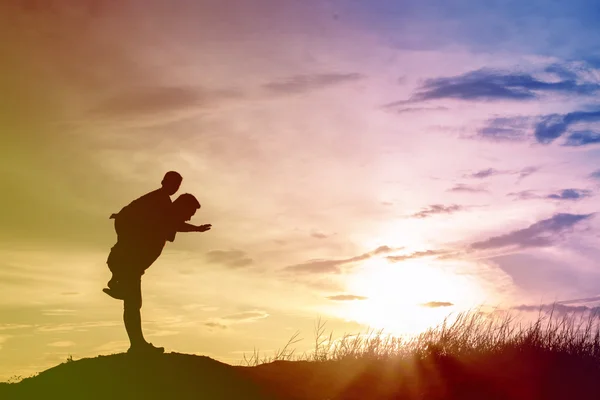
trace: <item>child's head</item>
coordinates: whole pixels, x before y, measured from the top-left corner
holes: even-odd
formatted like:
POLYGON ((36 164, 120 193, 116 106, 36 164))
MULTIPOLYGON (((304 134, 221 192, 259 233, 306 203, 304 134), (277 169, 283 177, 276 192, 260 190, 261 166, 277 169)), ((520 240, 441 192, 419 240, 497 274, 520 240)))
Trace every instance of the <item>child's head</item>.
POLYGON ((176 216, 184 221, 189 221, 191 218, 201 206, 197 199, 191 194, 186 193, 181 195, 173 202, 173 206, 175 211, 176 216))
POLYGON ((170 171, 165 174, 163 179, 161 183, 162 188, 167 191, 168 195, 172 195, 177 192, 182 182, 182 176, 178 173, 174 171, 170 171))

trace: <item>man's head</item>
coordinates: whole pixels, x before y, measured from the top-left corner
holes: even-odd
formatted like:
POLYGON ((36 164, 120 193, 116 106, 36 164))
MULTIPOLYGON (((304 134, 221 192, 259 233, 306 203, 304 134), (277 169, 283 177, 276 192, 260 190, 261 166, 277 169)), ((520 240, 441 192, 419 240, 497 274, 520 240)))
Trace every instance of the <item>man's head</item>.
POLYGON ((187 193, 181 195, 173 202, 173 206, 175 210, 177 216, 185 221, 189 221, 196 212, 201 206, 197 199, 192 195, 187 193))
POLYGON ((168 171, 165 175, 161 183, 163 189, 170 195, 172 195, 177 192, 181 184, 182 180, 182 176, 178 173, 174 171, 168 171))

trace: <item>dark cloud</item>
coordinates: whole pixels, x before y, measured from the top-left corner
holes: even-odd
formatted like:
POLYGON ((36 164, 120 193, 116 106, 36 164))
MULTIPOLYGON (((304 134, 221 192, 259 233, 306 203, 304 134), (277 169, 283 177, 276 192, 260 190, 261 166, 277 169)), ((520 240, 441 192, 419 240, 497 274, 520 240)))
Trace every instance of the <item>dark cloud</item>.
POLYGON ((552 73, 558 76, 559 78, 567 80, 574 80, 578 78, 577 74, 571 69, 568 69, 567 66, 560 64, 553 64, 545 68, 545 72, 552 73))
POLYGON ((513 309, 521 311, 534 312, 542 312, 550 314, 561 315, 577 313, 590 314, 595 316, 600 315, 600 307, 577 306, 573 306, 565 305, 558 303, 548 304, 534 306, 532 305, 522 305, 513 307, 513 309))
POLYGON ((404 255, 388 256, 385 258, 391 262, 399 262, 404 261, 410 259, 420 258, 424 257, 442 255, 448 254, 448 252, 444 250, 428 250, 424 251, 420 251, 404 255))
POLYGON ((526 228, 514 231, 482 241, 471 244, 471 249, 478 250, 482 250, 493 249, 512 246, 517 246, 522 248, 535 247, 543 247, 552 245, 557 238, 568 231, 581 221, 588 219, 595 214, 579 214, 559 213, 547 219, 539 221, 526 228))
POLYGON ((453 192, 474 193, 487 193, 488 191, 487 189, 475 186, 468 185, 464 184, 458 184, 453 187, 447 190, 449 192, 453 192))
POLYGON ((589 122, 600 121, 600 111, 578 111, 565 114, 554 114, 543 116, 536 126, 534 134, 537 141, 543 144, 549 144, 562 135, 567 131, 570 125, 581 122, 589 122))
POLYGON ((566 146, 577 147, 600 143, 600 133, 590 131, 586 130, 587 131, 577 131, 570 134, 567 139, 563 145, 566 146))
POLYGON ((323 88, 364 79, 363 75, 356 73, 328 73, 324 74, 304 75, 296 75, 280 81, 271 82, 264 85, 265 88, 272 92, 282 94, 295 94, 323 88))
POLYGON ((451 214, 465 209, 465 206, 455 205, 457 204, 446 206, 439 204, 433 204, 412 215, 411 217, 423 219, 424 218, 430 217, 434 215, 443 214, 451 214))
POLYGON ((495 170, 497 169, 490 168, 489 169, 481 170, 467 176, 468 177, 480 179, 485 178, 496 175, 504 174, 506 172, 495 170))
POLYGON ((523 179, 528 176, 536 172, 539 169, 536 167, 527 167, 520 170, 499 170, 492 168, 481 170, 464 176, 465 178, 484 179, 492 176, 505 175, 518 175, 518 179, 523 179))
POLYGON ((600 301, 600 296, 595 296, 591 297, 583 298, 567 300, 557 302, 557 303, 564 304, 574 304, 583 303, 596 302, 600 301))
POLYGON ((556 200, 578 200, 590 196, 591 194, 590 190, 574 189, 565 189, 556 193, 550 194, 546 196, 546 198, 556 200))
POLYGON ((161 113, 212 106, 223 100, 241 96, 238 92, 227 90, 208 90, 192 87, 145 86, 133 88, 111 97, 99 104, 94 111, 99 114, 113 116, 140 115, 161 113))
POLYGON ((591 196, 592 192, 588 190, 584 189, 579 189, 569 188, 545 195, 541 195, 532 190, 528 190, 517 192, 512 192, 507 194, 507 196, 514 197, 515 200, 548 199, 555 200, 561 200, 570 201, 579 200, 583 198, 591 196))
POLYGON ((506 73, 489 69, 482 69, 457 76, 428 79, 407 102, 415 102, 439 99, 484 100, 529 100, 538 98, 541 92, 552 92, 573 94, 590 95, 596 92, 600 87, 596 84, 580 84, 574 79, 566 79, 555 82, 547 82, 539 80, 528 74, 506 73))
POLYGON ((246 253, 242 251, 238 250, 214 250, 206 253, 207 260, 212 263, 217 263, 222 264, 232 269, 244 267, 251 265, 253 263, 253 259, 248 257, 246 253))
POLYGON ((422 307, 434 308, 449 307, 453 306, 454 304, 450 302, 445 302, 434 301, 430 302, 421 304, 422 307))
POLYGON ((335 301, 347 301, 364 300, 368 299, 367 297, 354 295, 334 295, 336 296, 331 296, 327 297, 327 299, 335 301))
POLYGON ((388 253, 399 250, 399 248, 391 248, 387 246, 381 246, 370 252, 354 257, 344 259, 332 260, 328 259, 322 260, 314 260, 299 264, 288 266, 283 269, 285 271, 299 273, 324 273, 339 274, 342 272, 341 267, 348 264, 365 260, 375 256, 388 253))
POLYGON ((227 329, 227 325, 222 324, 217 322, 207 322, 203 325, 210 327, 210 328, 227 329))
POLYGON ((329 236, 323 233, 319 232, 312 232, 310 236, 314 238, 320 239, 324 239, 329 237, 329 236))
POLYGON ((595 171, 590 174, 590 178, 596 179, 600 179, 600 169, 595 171))
POLYGON ((497 141, 521 141, 526 140, 533 125, 533 118, 529 117, 518 116, 514 117, 500 117, 487 120, 485 126, 477 131, 479 138, 497 141))

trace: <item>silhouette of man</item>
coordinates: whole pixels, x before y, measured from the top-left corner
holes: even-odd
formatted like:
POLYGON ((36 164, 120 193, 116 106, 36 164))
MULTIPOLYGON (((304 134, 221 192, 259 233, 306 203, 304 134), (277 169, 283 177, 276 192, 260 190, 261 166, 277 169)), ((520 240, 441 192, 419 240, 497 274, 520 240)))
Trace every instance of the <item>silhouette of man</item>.
POLYGON ((169 195, 178 189, 181 179, 167 172, 161 189, 150 193, 134 201, 115 216, 115 222, 128 223, 123 226, 116 227, 118 238, 117 242, 111 249, 107 262, 113 276, 109 282, 109 288, 102 290, 112 297, 124 301, 123 320, 131 345, 127 353, 162 353, 165 348, 153 346, 144 339, 141 324, 141 308, 142 304, 141 285, 141 277, 160 255, 167 241, 173 242, 177 232, 204 232, 212 229, 210 224, 198 226, 187 223, 201 206, 192 194, 182 194, 172 204, 169 195), (134 202, 139 207, 140 214, 134 213, 134 206, 128 209, 134 202), (166 189, 162 196, 155 192, 166 189), (126 208, 126 214, 120 215, 126 208), (166 196, 168 203, 164 201, 166 196), (153 211, 151 205, 155 206, 153 211))
MULTIPOLYGON (((178 173, 174 171, 170 171, 165 174, 161 184, 161 188, 148 193, 136 199, 122 209, 119 213, 110 215, 110 219, 115 219, 115 228, 118 238, 118 248, 128 248, 137 243, 150 232, 160 228, 162 216, 168 213, 172 203, 170 196, 176 193, 179 189, 182 182, 182 176, 178 173)), ((117 283, 114 273, 107 285, 109 290, 104 290, 108 295, 117 283)))

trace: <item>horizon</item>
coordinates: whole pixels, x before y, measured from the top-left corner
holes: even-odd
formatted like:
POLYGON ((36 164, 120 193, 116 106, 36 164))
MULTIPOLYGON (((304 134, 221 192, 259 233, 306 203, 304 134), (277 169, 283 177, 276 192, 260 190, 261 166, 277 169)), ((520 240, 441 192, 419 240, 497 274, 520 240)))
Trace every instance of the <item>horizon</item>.
POLYGON ((122 306, 101 292, 110 274, 105 262, 116 237, 110 215, 144 194, 158 188, 165 171, 176 170, 184 177, 178 194, 192 193, 203 205, 190 222, 214 225, 209 232, 179 234, 143 277, 143 325, 148 339, 172 351, 205 355, 233 364, 255 348, 268 355, 299 330, 309 349, 315 321, 321 317, 336 334, 365 332, 369 327, 396 335, 417 334, 454 314, 483 305, 534 314, 541 305, 559 302, 561 312, 594 313, 600 305, 600 219, 596 216, 600 176, 600 37, 597 25, 600 9, 591 1, 576 0, 567 4, 534 0, 526 5, 497 0, 484 6, 476 1, 317 0, 313 2, 230 0, 227 5, 187 0, 170 2, 131 0, 116 5, 90 1, 1 4, 6 57, 0 80, 6 89, 0 109, 0 122, 4 133, 0 150, 3 185, 0 234, 0 381, 41 371, 65 360, 126 351, 128 343, 121 321, 122 306))

